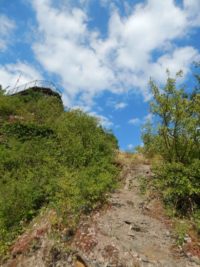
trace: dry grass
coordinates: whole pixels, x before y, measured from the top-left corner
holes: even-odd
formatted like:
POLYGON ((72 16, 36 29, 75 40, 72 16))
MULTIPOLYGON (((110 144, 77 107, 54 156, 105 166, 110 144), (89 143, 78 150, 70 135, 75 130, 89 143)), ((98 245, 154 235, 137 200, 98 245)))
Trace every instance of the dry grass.
POLYGON ((130 165, 130 161, 132 165, 133 164, 143 164, 148 165, 150 164, 150 160, 144 157, 145 156, 139 153, 131 153, 123 152, 119 151, 117 154, 116 161, 116 163, 122 166, 126 165, 130 165))

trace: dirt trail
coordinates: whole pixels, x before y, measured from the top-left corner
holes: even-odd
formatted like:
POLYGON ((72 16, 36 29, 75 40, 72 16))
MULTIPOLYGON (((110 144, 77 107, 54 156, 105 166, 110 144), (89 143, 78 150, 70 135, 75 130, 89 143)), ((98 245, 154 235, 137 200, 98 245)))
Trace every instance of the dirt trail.
POLYGON ((172 251, 172 246, 175 245, 175 241, 166 224, 161 220, 150 215, 152 210, 155 214, 155 209, 158 208, 155 200, 151 201, 140 193, 138 177, 144 175, 151 176, 150 166, 142 164, 135 166, 129 164, 124 167, 123 174, 126 182, 123 187, 112 195, 110 199, 110 208, 103 213, 96 213, 86 221, 82 222, 73 242, 72 247, 77 250, 80 257, 85 263, 85 265, 79 260, 76 264, 77 267, 81 266, 96 267, 132 267, 136 266, 147 267, 155 266, 160 267, 190 267, 199 266, 197 262, 186 257, 179 252, 172 251))
POLYGON ((184 255, 181 255, 180 251, 174 249, 175 245, 175 240, 170 230, 170 221, 164 216, 160 202, 154 197, 149 197, 141 194, 140 190, 139 179, 140 176, 148 176, 151 180, 151 175, 150 166, 143 164, 134 164, 127 160, 123 165, 121 176, 124 185, 110 196, 108 207, 95 212, 82 220, 73 239, 62 244, 62 249, 59 248, 61 244, 57 243, 56 239, 51 238, 52 233, 50 222, 55 213, 50 212, 41 216, 41 221, 36 218, 38 222, 34 224, 30 231, 25 232, 16 242, 13 247, 10 259, 4 264, 0 266, 7 267, 194 267, 198 266, 198 258, 189 258, 184 255))

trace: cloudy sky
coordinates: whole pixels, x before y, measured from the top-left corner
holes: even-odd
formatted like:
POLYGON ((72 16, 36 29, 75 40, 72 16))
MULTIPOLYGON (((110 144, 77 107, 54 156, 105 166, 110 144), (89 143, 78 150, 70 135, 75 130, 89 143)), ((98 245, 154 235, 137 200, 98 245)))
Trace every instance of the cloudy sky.
POLYGON ((120 147, 125 150, 141 144, 140 135, 140 127, 148 119, 152 119, 148 106, 148 102, 151 98, 148 85, 149 78, 151 77, 162 86, 165 81, 167 67, 173 75, 180 69, 184 71, 183 83, 191 84, 192 62, 200 60, 200 0, 185 0, 181 1, 165 0, 149 0, 143 1, 131 0, 0 0, 0 83, 4 88, 8 86, 14 87, 19 77, 18 85, 37 79, 50 80, 57 84, 63 93, 63 100, 66 107, 79 107, 91 114, 99 117, 104 126, 112 129, 119 140, 120 147))

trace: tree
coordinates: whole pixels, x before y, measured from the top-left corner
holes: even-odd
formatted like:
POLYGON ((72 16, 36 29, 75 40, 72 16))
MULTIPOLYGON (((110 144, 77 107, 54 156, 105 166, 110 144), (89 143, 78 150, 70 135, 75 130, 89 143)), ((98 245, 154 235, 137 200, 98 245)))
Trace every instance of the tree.
POLYGON ((150 80, 150 84, 153 96, 153 100, 150 105, 151 111, 158 120, 152 125, 146 125, 143 132, 144 151, 151 157, 154 154, 162 155, 163 160, 163 164, 159 164, 154 170, 155 178, 155 185, 159 188, 165 202, 180 212, 181 210, 184 215, 187 211, 190 214, 199 209, 200 197, 200 181, 199 177, 200 173, 200 89, 200 78, 199 74, 194 74, 198 85, 193 89, 177 88, 177 78, 182 76, 182 72, 177 73, 176 78, 171 78, 168 73, 166 84, 163 88, 159 88, 154 81, 150 80))
POLYGON ((4 91, 2 85, 0 83, 0 95, 3 95, 4 93, 4 91))
POLYGON ((167 161, 171 162, 175 161, 176 162, 188 163, 199 154, 199 141, 200 134, 199 129, 200 124, 199 113, 200 95, 197 93, 192 92, 188 94, 184 88, 180 89, 176 88, 176 84, 177 78, 181 76, 182 72, 177 73, 176 78, 171 78, 168 71, 168 76, 166 84, 162 89, 158 88, 154 81, 150 80, 150 84, 154 99, 151 103, 151 112, 159 118, 159 122, 157 126, 157 134, 161 139, 161 143, 162 147, 161 151, 162 155, 167 161))

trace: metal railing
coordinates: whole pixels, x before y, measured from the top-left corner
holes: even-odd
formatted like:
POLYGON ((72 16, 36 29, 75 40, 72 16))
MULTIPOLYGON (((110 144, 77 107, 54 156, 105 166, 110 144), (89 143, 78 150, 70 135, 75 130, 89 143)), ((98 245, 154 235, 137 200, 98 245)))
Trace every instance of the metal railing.
POLYGON ((22 85, 11 88, 8 87, 6 91, 6 94, 9 95, 13 95, 18 93, 29 89, 30 88, 38 87, 39 88, 46 88, 50 89, 55 92, 59 94, 61 97, 62 93, 53 82, 42 80, 36 80, 23 84, 22 85))

